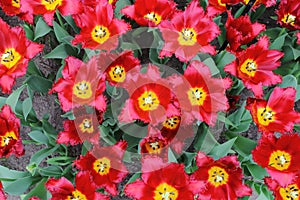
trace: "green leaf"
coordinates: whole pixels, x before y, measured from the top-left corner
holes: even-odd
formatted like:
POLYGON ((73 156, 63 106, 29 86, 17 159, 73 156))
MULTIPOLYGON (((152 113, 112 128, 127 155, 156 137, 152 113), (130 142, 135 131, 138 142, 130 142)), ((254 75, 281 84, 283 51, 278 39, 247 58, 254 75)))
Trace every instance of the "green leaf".
POLYGON ((30 76, 31 75, 37 75, 42 76, 42 74, 32 59, 30 62, 29 60, 28 67, 26 73, 26 75, 30 76))
POLYGON ((225 71, 223 70, 225 66, 233 61, 234 61, 235 57, 234 55, 224 50, 224 51, 221 52, 217 54, 214 58, 216 65, 221 72, 225 71))
POLYGON ((208 58, 202 62, 209 67, 211 72, 211 75, 214 76, 220 73, 220 72, 216 65, 214 61, 211 57, 208 58))
POLYGON ((51 165, 64 166, 72 163, 74 159, 73 157, 61 156, 56 157, 47 159, 47 163, 51 165))
POLYGON ((233 138, 228 141, 222 144, 218 145, 215 146, 209 153, 209 155, 212 155, 215 160, 217 160, 227 155, 231 149, 235 142, 237 138, 233 138))
POLYGON ((13 180, 25 177, 29 175, 31 175, 27 172, 12 170, 0 165, 0 180, 13 180))
POLYGON ((128 179, 127 184, 134 182, 136 180, 141 177, 141 173, 135 173, 134 175, 133 173, 133 177, 132 175, 129 180, 128 179))
POLYGON ((6 104, 8 104, 11 108, 13 111, 14 113, 15 111, 15 109, 20 95, 23 90, 24 90, 25 86, 26 85, 23 85, 11 93, 7 99, 6 100, 6 104))
POLYGON ((29 177, 25 177, 17 179, 18 180, 8 182, 4 181, 2 182, 3 184, 4 190, 8 193, 14 195, 19 195, 23 194, 35 181, 37 179, 31 176, 27 176, 29 177))
POLYGON ((176 156, 170 147, 169 149, 168 147, 168 162, 172 163, 170 162, 174 163, 178 163, 177 160, 176 156))
POLYGON ((131 1, 129 0, 120 0, 116 2, 116 6, 114 10, 114 14, 116 18, 121 19, 123 15, 120 11, 125 7, 129 5, 131 5, 131 1))
POLYGON ((293 48, 291 47, 294 57, 295 60, 299 58, 300 56, 300 50, 299 50, 295 48, 293 48))
POLYGON ((44 56, 44 58, 49 59, 66 59, 64 58, 68 57, 68 53, 67 51, 66 44, 63 43, 59 45, 54 49, 50 52, 44 56))
POLYGON ((28 85, 32 90, 43 93, 47 93, 48 92, 51 87, 52 89, 52 81, 49 80, 40 76, 33 75, 29 77, 26 81, 28 85))
POLYGON ((70 15, 66 16, 62 16, 66 21, 73 29, 76 33, 79 33, 80 31, 80 29, 76 24, 72 16, 70 15))
POLYGON ((60 177, 62 175, 63 171, 61 167, 57 166, 47 166, 49 167, 44 167, 39 169, 39 174, 43 176, 54 177, 60 177))
POLYGON ((206 124, 202 123, 201 123, 198 129, 194 140, 195 142, 194 146, 197 151, 201 151, 206 153, 210 152, 215 145, 218 145, 218 143, 215 138, 210 131, 206 124))
POLYGON ((41 144, 44 144, 48 145, 49 143, 49 141, 47 137, 43 132, 39 131, 33 131, 28 134, 32 140, 33 140, 41 144))
POLYGON ((288 87, 292 87, 296 89, 297 87, 297 80, 294 76, 289 74, 289 75, 284 76, 282 79, 282 83, 278 85, 280 86, 278 87, 284 88, 288 87))
POLYGON ((257 144, 256 142, 242 136, 232 132, 227 131, 229 132, 226 132, 226 136, 231 139, 232 138, 236 138, 235 142, 233 146, 235 151, 237 151, 241 156, 245 157, 251 155, 251 151, 255 148, 257 144))
POLYGON ((274 42, 270 45, 269 49, 272 49, 281 50, 284 44, 286 36, 288 35, 288 33, 284 33, 286 34, 282 35, 274 40, 274 42))
POLYGON ((23 114, 26 121, 28 115, 30 112, 32 108, 32 102, 31 98, 26 98, 23 102, 22 104, 23 114))
POLYGON ((300 98, 300 85, 297 85, 297 91, 295 101, 298 101, 300 98))
POLYGON ((242 14, 246 7, 246 5, 242 5, 242 7, 241 7, 235 12, 234 17, 235 18, 237 18, 242 14))
POLYGON ((30 162, 30 163, 34 163, 38 166, 45 158, 49 156, 56 151, 59 147, 59 145, 54 146, 56 147, 50 148, 42 149, 37 152, 31 157, 30 162))
POLYGON ((268 176, 268 174, 266 170, 267 169, 265 169, 258 165, 252 164, 248 164, 246 165, 249 171, 253 177, 259 180, 263 179, 266 176, 268 176))
POLYGON ((267 30, 263 32, 263 35, 267 35, 269 38, 273 39, 277 38, 280 33, 282 30, 282 28, 281 27, 277 27, 275 28, 271 28, 265 29, 267 30))
POLYGON ((246 101, 244 101, 240 108, 233 113, 228 116, 228 120, 229 120, 235 125, 233 126, 229 125, 231 124, 225 123, 226 128, 230 130, 232 132, 238 133, 243 132, 248 130, 250 125, 252 121, 252 119, 251 115, 249 111, 245 109, 246 101))
POLYGON ((47 34, 52 30, 44 21, 42 17, 41 16, 38 20, 38 21, 35 27, 34 36, 35 34, 34 40, 36 40, 41 37, 46 35, 47 34))
MULTIPOLYGON (((65 42, 66 44, 65 38, 69 38, 70 36, 70 35, 65 29, 60 26, 57 22, 53 21, 53 26, 55 35, 58 41, 61 43, 65 42)), ((72 35, 71 37, 73 38, 72 35)))
POLYGON ((31 40, 34 40, 34 33, 30 26, 31 25, 29 25, 26 23, 24 23, 23 26, 24 29, 26 34, 26 37, 31 40))
POLYGON ((43 178, 42 180, 38 182, 32 190, 27 194, 21 197, 22 200, 27 200, 31 197, 35 196, 40 198, 41 199, 49 199, 50 197, 49 193, 45 187, 45 183, 47 182, 47 178, 43 178))

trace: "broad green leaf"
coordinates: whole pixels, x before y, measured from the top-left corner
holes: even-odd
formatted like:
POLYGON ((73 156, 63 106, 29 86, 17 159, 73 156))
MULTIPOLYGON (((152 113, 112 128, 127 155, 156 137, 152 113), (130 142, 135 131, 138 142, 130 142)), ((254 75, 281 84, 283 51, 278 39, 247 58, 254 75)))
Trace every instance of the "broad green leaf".
POLYGON ((55 35, 57 39, 60 43, 65 42, 67 42, 63 39, 69 37, 70 35, 65 29, 60 26, 57 22, 53 21, 53 27, 55 35))
POLYGON ((235 12, 234 17, 235 18, 237 18, 242 14, 246 7, 246 5, 242 5, 242 7, 241 7, 235 12))
POLYGON ((289 33, 284 33, 286 34, 282 35, 274 40, 274 42, 270 45, 269 49, 272 49, 281 50, 283 45, 284 45, 285 39, 288 34, 289 33))
POLYGON ((28 85, 32 90, 43 93, 47 93, 48 92, 51 87, 52 89, 52 81, 49 80, 40 76, 33 75, 29 77, 26 82, 27 82, 28 85))
POLYGON ((45 144, 48 145, 49 143, 49 141, 47 137, 43 132, 39 131, 33 131, 29 133, 28 134, 32 140, 33 140, 41 144, 45 144))
POLYGON ((295 101, 298 101, 300 98, 300 85, 297 85, 297 91, 295 101))
POLYGON ((0 180, 12 180, 22 178, 27 176, 29 175, 31 175, 27 172, 12 170, 10 169, 0 165, 0 180))
POLYGON ((22 85, 22 86, 18 88, 10 94, 8 98, 6 100, 6 104, 8 104, 11 108, 13 111, 14 113, 16 109, 15 109, 20 95, 24 89, 25 87, 25 85, 22 85))
POLYGON ((80 31, 80 29, 76 24, 72 16, 70 15, 66 16, 62 16, 66 21, 73 29, 76 33, 79 33, 80 31))
POLYGON ((129 0, 120 0, 116 2, 116 6, 114 10, 114 14, 116 18, 121 19, 123 15, 120 11, 125 7, 129 5, 131 5, 131 1, 129 0))
POLYGON ((210 152, 215 145, 218 145, 218 143, 214 136, 209 129, 204 123, 201 123, 197 131, 194 141, 195 141, 194 146, 197 151, 201 151, 206 153, 210 152))
POLYGON ((238 138, 233 138, 228 141, 222 144, 218 145, 215 146, 209 153, 209 155, 212 155, 215 160, 217 160, 227 155, 231 149, 235 142, 235 140, 238 138))
POLYGON ((32 59, 30 62, 29 60, 28 67, 26 73, 28 76, 33 75, 37 75, 42 76, 42 74, 32 59))
POLYGON ((30 26, 31 25, 29 25, 26 23, 24 23, 23 26, 24 29, 26 34, 26 37, 31 40, 34 40, 34 33, 30 26))
POLYGON ((182 158, 185 165, 187 167, 191 166, 193 164, 193 160, 197 154, 196 152, 183 152, 183 153, 180 158, 180 159, 182 158))
POLYGON ((258 165, 254 164, 248 164, 246 165, 249 171, 253 177, 259 180, 263 179, 266 176, 268 176, 268 174, 266 170, 266 169, 263 168, 258 165))
POLYGON ((226 129, 227 128, 232 132, 238 133, 243 132, 248 130, 250 125, 252 121, 252 118, 250 112, 247 110, 245 108, 246 101, 244 101, 240 108, 230 115, 228 116, 228 120, 230 120, 234 125, 235 126, 230 126, 230 124, 226 124, 225 122, 226 129))
POLYGON ((168 148, 168 162, 171 163, 177 163, 177 159, 175 154, 174 153, 171 148, 168 148))
POLYGON ((59 45, 54 49, 50 52, 44 56, 44 58, 49 59, 66 59, 64 58, 68 57, 67 47, 66 44, 63 43, 59 45))
POLYGON ((297 48, 292 48, 292 50, 294 57, 295 60, 299 58, 300 56, 300 50, 296 49, 297 48))
POLYGON ((74 159, 73 157, 63 156, 60 156, 56 157, 47 159, 47 161, 46 162, 51 165, 61 166, 65 166, 66 165, 71 164, 74 159))
POLYGON ((141 177, 141 173, 137 173, 133 174, 127 182, 127 184, 134 182, 136 180, 141 177))
POLYGON ((297 88, 297 80, 294 76, 289 74, 289 75, 284 76, 282 79, 282 83, 278 85, 280 86, 279 87, 283 88, 290 87, 297 88))
POLYGON ((241 156, 245 157, 251 155, 251 151, 255 148, 257 144, 256 142, 242 136, 232 132, 226 132, 226 136, 230 139, 232 138, 236 138, 235 142, 233 146, 235 151, 237 151, 241 156))
POLYGON ((282 30, 282 28, 281 27, 277 27, 275 28, 271 28, 265 29, 267 30, 263 32, 263 35, 267 35, 269 38, 273 39, 277 38, 280 33, 282 30))
POLYGON ((257 19, 261 17, 264 13, 266 10, 266 8, 262 3, 260 7, 255 9, 255 12, 251 12, 251 20, 252 22, 257 21, 257 19))
POLYGON ((32 102, 31 98, 27 98, 23 101, 22 106, 23 110, 23 114, 26 121, 28 115, 30 112, 32 108, 32 102))
POLYGON ((50 166, 46 167, 43 167, 39 168, 39 174, 43 175, 41 176, 55 177, 59 177, 61 176, 63 171, 61 167, 57 166, 50 166))
POLYGON ((46 35, 47 34, 52 30, 44 21, 42 17, 41 16, 38 20, 38 21, 35 27, 34 36, 35 34, 34 40, 36 40, 41 37, 46 35))
POLYGON ((234 61, 235 57, 234 55, 230 53, 225 50, 219 53, 214 57, 215 63, 219 70, 222 72, 225 66, 233 61, 234 61))
POLYGON ((31 157, 30 162, 30 163, 34 163, 38 166, 45 158, 49 156, 56 151, 59 147, 59 145, 56 145, 56 146, 52 148, 48 148, 42 149, 38 151, 31 157))
POLYGON ((49 199, 50 197, 49 193, 45 187, 45 183, 47 182, 47 178, 43 178, 42 180, 38 182, 32 190, 30 190, 30 192, 23 196, 21 196, 21 199, 23 200, 27 200, 31 197, 36 196, 34 197, 39 197, 41 199, 49 199))
POLYGON ((14 181, 8 182, 4 181, 2 182, 3 184, 4 190, 8 193, 14 195, 20 195, 24 193, 36 180, 37 178, 30 176, 26 177, 23 177, 18 179, 14 181))
POLYGON ((211 75, 214 76, 220 73, 220 72, 216 65, 214 61, 211 57, 208 58, 202 62, 209 67, 211 72, 211 75))

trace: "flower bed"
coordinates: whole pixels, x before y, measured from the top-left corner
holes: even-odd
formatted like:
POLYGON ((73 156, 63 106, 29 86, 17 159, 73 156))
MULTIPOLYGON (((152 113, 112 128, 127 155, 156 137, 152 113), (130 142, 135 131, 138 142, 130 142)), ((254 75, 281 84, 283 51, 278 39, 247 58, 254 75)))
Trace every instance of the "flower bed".
POLYGON ((8 20, 13 17, 21 20, 17 26, 11 26, 0 18, 0 47, 1 63, 0 68, 1 108, 0 154, 2 159, 0 167, 0 199, 12 198, 17 195, 22 199, 170 199, 175 200, 188 199, 248 199, 252 196, 261 199, 298 199, 300 166, 298 160, 300 137, 300 113, 295 110, 295 104, 300 98, 300 45, 300 3, 296 0, 286 0, 279 2, 272 0, 243 1, 213 0, 190 1, 148 0, 98 0, 94 1, 76 0, 31 0, 14 1, 1 0, 0 5, 8 20), (247 137, 247 133, 254 134, 254 139, 247 137), (44 104, 36 99, 45 97, 44 104), (19 161, 20 166, 10 165, 19 161))

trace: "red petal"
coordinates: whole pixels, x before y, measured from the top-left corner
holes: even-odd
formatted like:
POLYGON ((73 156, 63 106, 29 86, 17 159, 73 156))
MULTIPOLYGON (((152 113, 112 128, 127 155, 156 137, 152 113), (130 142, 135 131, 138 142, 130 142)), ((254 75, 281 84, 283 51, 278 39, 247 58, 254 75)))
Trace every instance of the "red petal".
POLYGON ((72 193, 73 190, 74 192, 74 187, 72 183, 64 177, 63 177, 59 179, 57 179, 51 178, 47 181, 45 185, 48 190, 53 194, 51 195, 57 194, 64 195, 68 195, 72 193))
POLYGON ((82 12, 83 8, 81 4, 81 1, 79 0, 63 0, 63 2, 62 6, 58 7, 58 11, 59 10, 61 14, 65 16, 70 15, 78 14, 82 12))

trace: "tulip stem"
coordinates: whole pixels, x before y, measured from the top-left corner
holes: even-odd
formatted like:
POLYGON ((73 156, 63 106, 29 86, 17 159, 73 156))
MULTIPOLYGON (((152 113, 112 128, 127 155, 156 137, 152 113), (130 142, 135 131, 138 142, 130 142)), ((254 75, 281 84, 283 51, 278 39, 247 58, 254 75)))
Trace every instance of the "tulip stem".
POLYGON ((58 10, 56 10, 56 15, 58 20, 61 27, 65 30, 66 28, 64 24, 61 16, 58 10))

